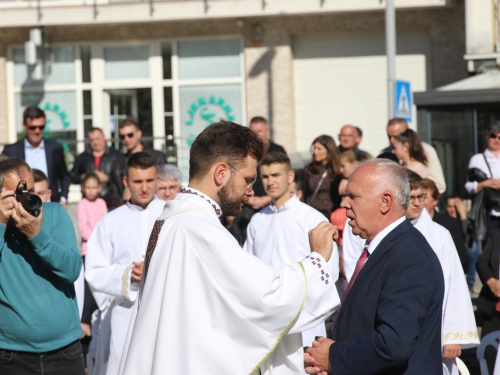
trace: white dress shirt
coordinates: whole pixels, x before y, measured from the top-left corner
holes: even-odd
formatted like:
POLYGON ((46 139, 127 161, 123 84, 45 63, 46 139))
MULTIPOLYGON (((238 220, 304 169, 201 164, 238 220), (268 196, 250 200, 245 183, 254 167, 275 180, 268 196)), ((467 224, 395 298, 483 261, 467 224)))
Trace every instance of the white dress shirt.
POLYGON ((35 168, 42 171, 48 177, 48 170, 46 157, 44 140, 43 139, 38 147, 34 147, 30 144, 26 138, 24 139, 25 157, 25 161, 32 169, 35 168))

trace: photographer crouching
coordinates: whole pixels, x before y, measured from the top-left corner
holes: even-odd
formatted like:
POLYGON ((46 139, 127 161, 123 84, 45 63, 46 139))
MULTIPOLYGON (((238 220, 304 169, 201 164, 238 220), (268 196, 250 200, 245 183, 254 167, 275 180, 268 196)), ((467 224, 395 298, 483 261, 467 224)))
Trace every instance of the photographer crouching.
POLYGON ((85 375, 85 368, 79 338, 82 333, 73 282, 78 278, 83 263, 77 245, 73 224, 65 209, 58 203, 41 203, 38 197, 32 195, 34 188, 34 179, 29 165, 20 159, 12 158, 0 161, 0 364, 0 374, 5 375, 43 374, 58 375, 85 375))

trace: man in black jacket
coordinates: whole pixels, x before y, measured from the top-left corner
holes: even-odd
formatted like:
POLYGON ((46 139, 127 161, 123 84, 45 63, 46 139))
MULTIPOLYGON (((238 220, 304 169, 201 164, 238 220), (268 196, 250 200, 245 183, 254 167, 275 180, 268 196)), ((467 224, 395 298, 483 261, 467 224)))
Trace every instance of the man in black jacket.
POLYGON ((112 174, 109 183, 110 190, 116 195, 120 197, 121 201, 125 201, 130 199, 130 194, 123 184, 123 177, 125 176, 126 164, 129 156, 138 152, 147 152, 153 159, 156 166, 162 165, 167 163, 165 154, 161 152, 145 146, 141 143, 142 131, 135 120, 128 118, 120 122, 118 131, 120 140, 127 150, 128 151, 124 154, 125 158, 119 159, 112 165, 112 174))
POLYGON ((96 174, 101 182, 102 186, 101 195, 106 202, 108 207, 118 207, 121 203, 121 197, 114 194, 108 187, 108 183, 112 169, 113 164, 118 160, 124 159, 123 155, 115 149, 107 147, 105 136, 101 128, 91 127, 88 132, 90 150, 86 150, 76 158, 71 174, 71 182, 75 184, 80 184, 85 175, 92 172, 96 174))
POLYGON ((52 191, 51 202, 58 202, 66 206, 70 182, 70 175, 66 166, 63 148, 61 144, 55 141, 48 139, 44 139, 44 132, 46 121, 46 115, 42 110, 36 107, 27 107, 23 114, 23 129, 26 135, 23 139, 13 144, 4 146, 3 154, 10 157, 15 157, 24 160, 31 168, 35 168, 41 170, 48 176, 49 182, 49 186, 52 191))

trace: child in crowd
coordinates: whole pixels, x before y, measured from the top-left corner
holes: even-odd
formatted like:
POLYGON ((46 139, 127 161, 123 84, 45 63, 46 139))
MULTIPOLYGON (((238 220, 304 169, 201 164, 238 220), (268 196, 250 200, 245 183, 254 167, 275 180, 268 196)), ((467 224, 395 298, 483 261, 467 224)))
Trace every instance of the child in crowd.
POLYGON ((42 202, 50 202, 50 198, 52 194, 51 188, 50 190, 49 185, 48 179, 44 172, 40 170, 33 168, 32 173, 34 178, 34 182, 35 188, 34 194, 39 196, 42 202))
POLYGON ((82 181, 82 191, 83 197, 77 207, 77 219, 78 227, 82 240, 82 244, 80 250, 82 257, 86 256, 87 242, 97 224, 108 212, 105 201, 99 197, 102 187, 101 182, 95 173, 87 173, 82 181))

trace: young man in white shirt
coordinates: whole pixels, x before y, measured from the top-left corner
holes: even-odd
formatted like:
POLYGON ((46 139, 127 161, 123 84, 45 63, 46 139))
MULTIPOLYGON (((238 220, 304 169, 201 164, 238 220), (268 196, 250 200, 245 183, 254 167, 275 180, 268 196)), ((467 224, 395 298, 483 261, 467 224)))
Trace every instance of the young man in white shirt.
MULTIPOLYGON (((287 265, 302 259, 310 253, 308 233, 320 223, 326 221, 324 216, 318 211, 298 199, 291 191, 291 186, 294 180, 295 173, 291 168, 290 160, 283 152, 270 152, 261 161, 260 172, 265 193, 271 198, 271 203, 253 216, 247 230, 247 239, 243 248, 278 270, 287 265)), ((280 365, 268 370, 275 374, 297 374, 304 373, 303 366, 303 346, 310 346, 316 336, 326 336, 324 320, 318 320, 318 325, 303 332, 286 335, 271 356, 276 357, 272 363, 280 365)), ((322 277, 329 283, 335 283, 339 274, 339 259, 337 246, 335 243, 333 252, 322 277)))
POLYGON ((98 336, 95 373, 99 373, 100 368, 107 362, 107 375, 117 375, 129 323, 142 277, 145 251, 151 231, 156 219, 162 213, 165 202, 158 199, 155 194, 157 186, 157 172, 153 157, 144 152, 139 152, 129 156, 126 174, 123 180, 125 186, 130 190, 131 198, 127 203, 109 213, 98 223, 87 244, 86 267, 85 276, 100 310, 102 320, 98 336))

